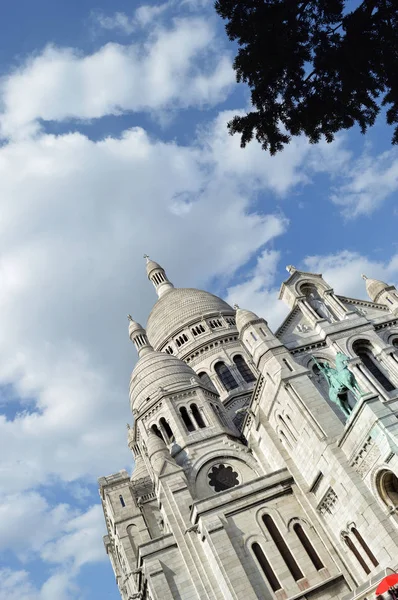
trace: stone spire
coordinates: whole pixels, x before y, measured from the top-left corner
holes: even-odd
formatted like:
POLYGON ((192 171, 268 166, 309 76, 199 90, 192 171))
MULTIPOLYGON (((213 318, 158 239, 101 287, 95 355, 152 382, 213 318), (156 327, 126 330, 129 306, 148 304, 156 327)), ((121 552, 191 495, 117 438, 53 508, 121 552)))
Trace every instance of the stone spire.
POLYGON ((236 311, 236 326, 239 332, 240 333, 245 326, 252 322, 257 322, 262 319, 255 313, 251 311, 244 309, 240 308, 236 303, 234 307, 236 311))
POLYGON ((367 276, 362 274, 362 277, 365 281, 367 294, 373 302, 378 302, 380 296, 384 291, 393 287, 382 281, 369 278, 367 276))
POLYGON ((145 329, 128 314, 129 326, 129 336, 131 340, 134 344, 137 350, 139 358, 151 352, 154 352, 153 348, 149 342, 145 329))
POLYGON ((149 258, 149 256, 145 254, 144 257, 146 260, 146 270, 148 278, 153 284, 159 298, 163 296, 166 293, 174 289, 174 286, 168 279, 164 269, 157 263, 149 258))

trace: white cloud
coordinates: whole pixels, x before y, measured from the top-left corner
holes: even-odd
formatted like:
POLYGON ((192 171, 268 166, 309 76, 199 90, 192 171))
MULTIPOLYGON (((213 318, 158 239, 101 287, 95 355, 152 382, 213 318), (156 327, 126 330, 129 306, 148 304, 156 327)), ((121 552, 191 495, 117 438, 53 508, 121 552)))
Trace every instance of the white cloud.
POLYGON ((304 262, 304 268, 309 271, 323 274, 324 279, 332 286, 337 294, 345 295, 349 297, 368 299, 364 282, 361 277, 362 273, 370 277, 383 280, 391 284, 398 284, 398 254, 393 255, 384 261, 373 260, 364 256, 359 253, 350 251, 342 251, 335 254, 324 256, 311 256, 306 258, 304 262))
POLYGON ((394 148, 374 157, 367 151, 358 159, 346 165, 344 171, 345 175, 344 182, 337 187, 331 195, 331 199, 334 203, 342 208, 342 214, 348 218, 354 218, 363 215, 369 215, 379 208, 390 195, 398 190, 398 151, 394 148))
POLYGON ((5 496, 0 505, 0 551, 4 554, 12 550, 27 566, 32 558, 41 560, 56 567, 50 573, 40 589, 32 583, 28 572, 24 570, 16 571, 9 569, 0 569, 0 600, 55 600, 67 600, 78 597, 78 590, 75 584, 75 578, 84 564, 107 560, 101 540, 104 528, 103 513, 99 504, 89 508, 83 513, 64 504, 59 504, 51 508, 46 500, 35 492, 5 496))
MULTIPOLYGON (((80 134, 48 136, 8 144, 0 149, 0 190, 2 254, 0 260, 0 305, 3 321, 0 343, 0 383, 13 382, 22 398, 35 398, 38 412, 20 414, 12 421, 0 420, 2 463, 0 483, 12 493, 44 483, 55 477, 67 483, 87 476, 91 479, 124 467, 131 459, 124 442, 123 424, 130 418, 126 386, 135 354, 127 338, 127 312, 143 321, 154 299, 152 288, 145 278, 142 254, 146 251, 162 262, 177 285, 205 285, 211 277, 231 274, 268 242, 285 231, 287 224, 283 216, 255 212, 249 190, 258 174, 250 163, 232 178, 228 152, 222 146, 238 143, 225 132, 223 140, 218 135, 219 156, 208 150, 213 133, 188 147, 150 139, 141 128, 125 132, 120 139, 109 138, 95 143, 80 134), (212 218, 216 196, 219 218, 212 218), (180 209, 188 201, 189 211, 180 209)), ((278 184, 273 180, 268 183, 270 191, 278 184)), ((290 185, 297 181, 293 170, 290 185)))
POLYGON ((159 19, 169 9, 176 5, 175 1, 171 0, 162 4, 146 5, 142 5, 137 8, 132 16, 122 12, 117 12, 110 16, 103 13, 94 13, 92 16, 95 23, 105 30, 115 30, 128 35, 140 28, 146 27, 159 19))
POLYGON ((227 289, 227 301, 232 304, 236 303, 242 308, 251 310, 267 321, 271 329, 275 330, 289 311, 283 303, 278 301, 278 288, 275 284, 275 279, 277 267, 280 260, 280 253, 276 251, 272 251, 264 250, 258 258, 255 266, 252 271, 246 274, 243 281, 227 289))
POLYGON ((0 121, 2 135, 6 137, 25 137, 39 131, 41 121, 80 119, 94 119, 109 115, 116 115, 126 111, 150 111, 212 105, 224 100, 235 80, 229 57, 219 44, 213 20, 193 16, 185 18, 174 19, 170 27, 155 26, 145 40, 127 45, 108 43, 91 55, 83 56, 74 49, 49 46, 11 74, 3 78, 0 89, 3 109, 0 121))

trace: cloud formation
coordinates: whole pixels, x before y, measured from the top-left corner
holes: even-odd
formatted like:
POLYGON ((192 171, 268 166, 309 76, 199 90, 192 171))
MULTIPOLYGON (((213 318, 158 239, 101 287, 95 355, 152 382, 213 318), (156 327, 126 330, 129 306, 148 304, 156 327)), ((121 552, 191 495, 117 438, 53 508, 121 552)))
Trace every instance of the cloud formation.
POLYGON ((75 49, 48 46, 2 80, 0 88, 3 109, 0 118, 0 133, 4 138, 28 137, 40 131, 41 121, 90 120, 129 111, 150 111, 192 107, 212 106, 225 99, 235 80, 230 58, 218 41, 213 20, 192 16, 177 18, 166 26, 155 24, 145 39, 127 45, 108 43, 92 54, 84 56, 75 49))

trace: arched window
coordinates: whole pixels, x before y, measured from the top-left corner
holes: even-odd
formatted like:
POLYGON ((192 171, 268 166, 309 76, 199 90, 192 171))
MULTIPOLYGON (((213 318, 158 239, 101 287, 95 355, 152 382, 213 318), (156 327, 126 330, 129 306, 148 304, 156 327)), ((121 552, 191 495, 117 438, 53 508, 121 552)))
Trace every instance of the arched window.
POLYGON ((200 372, 198 375, 202 382, 211 390, 217 392, 217 391, 209 375, 205 372, 200 372))
POLYGON ((297 439, 293 432, 281 415, 278 415, 278 420, 280 424, 286 432, 287 431, 290 435, 290 437, 292 441, 297 442, 297 439))
POLYGON ((372 350, 368 343, 359 341, 354 344, 353 348, 356 355, 361 358, 362 362, 366 368, 373 376, 382 386, 387 392, 393 391, 395 388, 394 386, 387 377, 382 371, 378 365, 374 356, 373 355, 372 350))
POLYGON ((345 543, 357 560, 366 574, 370 574, 370 570, 366 563, 360 554, 353 542, 348 535, 344 534, 343 539, 345 543))
POLYGON ((229 391, 238 387, 238 384, 235 379, 229 368, 222 362, 217 362, 214 368, 222 384, 226 391, 229 391))
POLYGON ((127 531, 128 537, 134 553, 136 553, 137 545, 137 543, 140 543, 139 536, 138 528, 137 525, 133 524, 127 527, 127 531))
POLYGON ((385 470, 378 474, 377 481, 377 488, 381 498, 386 505, 391 508, 398 508, 398 478, 391 470, 385 470))
POLYGON ((286 445, 290 448, 292 449, 293 448, 292 445, 284 432, 285 431, 280 430, 279 433, 281 437, 280 438, 280 442, 281 440, 282 444, 286 445))
POLYGON ((122 495, 119 495, 119 499, 122 507, 125 507, 125 502, 122 495))
POLYGON ((279 530, 275 524, 271 516, 267 514, 265 514, 262 519, 264 524, 267 529, 269 534, 276 546, 293 578, 297 581, 303 578, 303 574, 288 547, 279 530))
POLYGON ((257 542, 252 544, 253 555, 254 554, 268 582, 273 592, 279 591, 282 587, 277 578, 261 547, 257 542))
POLYGON ((372 563, 375 567, 379 565, 379 564, 376 558, 373 554, 369 547, 364 540, 358 530, 354 527, 353 528, 352 526, 351 531, 361 546, 372 563))
POLYGON ((151 429, 158 437, 164 441, 165 441, 161 432, 156 424, 152 425, 151 429))
POLYGON ((396 338, 392 341, 392 345, 397 348, 398 348, 398 338, 396 338))
POLYGON ((214 413, 217 418, 218 421, 221 422, 222 426, 224 424, 218 411, 215 406, 211 403, 210 404, 210 405, 214 413))
POLYGON ((245 381, 249 383, 255 381, 256 379, 253 373, 242 356, 241 355, 237 355, 235 356, 234 356, 233 360, 240 374, 245 381))
POLYGON ((290 372, 294 371, 293 370, 293 369, 288 360, 284 358, 283 361, 283 362, 290 372))
POLYGON ((171 428, 169 424, 163 416, 160 420, 160 423, 167 437, 169 442, 173 441, 174 439, 174 435, 171 428))
POLYGON ((205 428, 206 426, 200 411, 199 410, 196 404, 191 404, 190 408, 193 416, 199 428, 205 428))
POLYGON ((181 407, 180 410, 181 417, 188 432, 192 432, 196 429, 190 417, 186 408, 187 407, 181 407))
POLYGON ((316 570, 318 571, 324 568, 324 566, 310 541, 301 525, 297 523, 292 527, 305 550, 316 570))

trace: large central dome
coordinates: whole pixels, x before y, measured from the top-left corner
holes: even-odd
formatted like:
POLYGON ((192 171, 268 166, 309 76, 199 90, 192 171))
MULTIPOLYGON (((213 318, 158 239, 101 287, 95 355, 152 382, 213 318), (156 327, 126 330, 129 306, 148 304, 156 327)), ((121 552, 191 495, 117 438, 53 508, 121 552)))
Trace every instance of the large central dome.
POLYGON ((149 340, 155 349, 158 349, 161 345, 164 342, 180 329, 195 319, 199 319, 203 316, 221 312, 224 313, 235 314, 233 308, 220 298, 208 292, 191 288, 173 288, 163 295, 155 304, 149 316, 146 329, 149 340))

